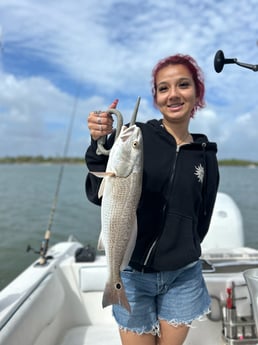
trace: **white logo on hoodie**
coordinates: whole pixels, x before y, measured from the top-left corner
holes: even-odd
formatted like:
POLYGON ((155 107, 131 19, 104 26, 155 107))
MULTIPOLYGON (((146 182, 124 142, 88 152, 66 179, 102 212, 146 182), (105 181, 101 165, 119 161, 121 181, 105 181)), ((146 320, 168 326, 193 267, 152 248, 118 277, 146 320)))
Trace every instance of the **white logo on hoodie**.
POLYGON ((198 182, 203 183, 204 175, 204 167, 200 164, 197 166, 195 166, 195 175, 197 176, 198 180, 198 182))

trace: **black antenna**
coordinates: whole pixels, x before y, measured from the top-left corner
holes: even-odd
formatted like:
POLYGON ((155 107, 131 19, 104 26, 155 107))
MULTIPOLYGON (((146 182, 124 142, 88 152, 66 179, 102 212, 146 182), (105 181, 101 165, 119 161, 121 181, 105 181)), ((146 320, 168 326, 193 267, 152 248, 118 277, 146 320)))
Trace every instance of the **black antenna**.
POLYGON ((225 58, 222 50, 218 50, 214 58, 214 67, 216 72, 219 73, 222 71, 225 64, 236 64, 242 67, 250 69, 257 73, 258 69, 258 65, 254 65, 240 62, 235 58, 225 58))

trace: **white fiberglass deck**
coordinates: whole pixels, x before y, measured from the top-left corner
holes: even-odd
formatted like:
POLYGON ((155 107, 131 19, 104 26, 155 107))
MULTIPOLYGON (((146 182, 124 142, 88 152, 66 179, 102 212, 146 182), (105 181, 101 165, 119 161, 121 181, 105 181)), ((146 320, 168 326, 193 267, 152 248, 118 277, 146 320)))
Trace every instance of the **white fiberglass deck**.
MULTIPOLYGON (((48 265, 43 267, 31 266, 8 287, 0 293, 0 345, 17 345, 17 340, 20 345, 114 345, 120 344, 118 328, 112 316, 111 307, 103 309, 101 303, 103 290, 106 279, 106 266, 105 257, 98 257, 94 263, 74 263, 74 256, 69 254, 74 251, 78 245, 70 243, 62 243, 53 247, 55 259, 51 260, 48 265)), ((223 345, 221 338, 221 322, 214 322, 206 321, 197 323, 190 332, 185 345, 223 345)))

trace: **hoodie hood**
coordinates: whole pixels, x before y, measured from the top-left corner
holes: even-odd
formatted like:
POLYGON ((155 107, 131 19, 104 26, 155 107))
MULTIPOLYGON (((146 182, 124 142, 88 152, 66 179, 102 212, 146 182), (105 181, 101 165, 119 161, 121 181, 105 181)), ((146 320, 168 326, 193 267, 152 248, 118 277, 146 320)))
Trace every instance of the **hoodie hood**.
MULTIPOLYGON (((199 133, 190 133, 192 136, 194 141, 193 144, 200 144, 204 146, 203 149, 207 150, 211 150, 217 153, 217 144, 213 142, 210 142, 208 138, 205 134, 199 133)), ((173 136, 168 133, 164 128, 163 124, 162 123, 162 119, 156 120, 158 119, 154 119, 147 121, 145 125, 148 125, 160 135, 163 137, 167 137, 168 138, 174 142, 174 140, 173 136)), ((140 126, 141 126, 139 122, 138 124, 140 126)))

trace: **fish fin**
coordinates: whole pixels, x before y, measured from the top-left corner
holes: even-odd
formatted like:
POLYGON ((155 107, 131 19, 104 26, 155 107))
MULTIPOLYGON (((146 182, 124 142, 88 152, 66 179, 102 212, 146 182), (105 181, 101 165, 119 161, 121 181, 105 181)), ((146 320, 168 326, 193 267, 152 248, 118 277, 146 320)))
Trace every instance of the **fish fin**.
POLYGON ((111 177, 113 177, 117 175, 113 172, 96 172, 90 171, 90 173, 98 177, 103 178, 108 176, 111 177))
POLYGON ((90 173, 98 177, 103 178, 103 181, 102 179, 99 189, 98 194, 99 200, 103 195, 105 183, 105 181, 104 177, 114 177, 117 175, 113 172, 94 172, 90 171, 90 173))
POLYGON ((110 305, 117 304, 121 305, 123 307, 130 313, 131 309, 127 298, 126 295, 124 287, 121 281, 117 282, 113 285, 108 282, 106 284, 105 289, 103 295, 102 304, 103 308, 104 308, 110 305))
POLYGON ((102 237, 102 233, 101 231, 98 241, 97 249, 100 251, 105 251, 105 249, 102 237))
POLYGON ((103 179, 100 185, 98 192, 98 197, 99 199, 103 196, 105 184, 105 179, 103 179))

